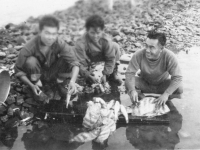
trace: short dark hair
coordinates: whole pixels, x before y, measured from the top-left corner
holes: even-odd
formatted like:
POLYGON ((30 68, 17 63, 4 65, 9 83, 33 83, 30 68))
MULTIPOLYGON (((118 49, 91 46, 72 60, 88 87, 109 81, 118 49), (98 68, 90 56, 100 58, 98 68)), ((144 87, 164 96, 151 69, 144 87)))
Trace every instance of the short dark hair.
POLYGON ((100 29, 103 30, 105 25, 104 26, 104 22, 103 18, 98 15, 93 15, 88 18, 87 19, 85 25, 85 26, 87 30, 91 27, 97 28, 98 27, 102 28, 100 29))
POLYGON ((163 47, 166 43, 166 37, 164 33, 159 33, 155 31, 149 31, 148 35, 146 36, 150 39, 158 39, 159 42, 163 47))
POLYGON ((44 26, 53 27, 57 27, 59 30, 59 23, 58 19, 53 16, 49 15, 47 15, 43 17, 39 22, 39 29, 42 30, 44 26))

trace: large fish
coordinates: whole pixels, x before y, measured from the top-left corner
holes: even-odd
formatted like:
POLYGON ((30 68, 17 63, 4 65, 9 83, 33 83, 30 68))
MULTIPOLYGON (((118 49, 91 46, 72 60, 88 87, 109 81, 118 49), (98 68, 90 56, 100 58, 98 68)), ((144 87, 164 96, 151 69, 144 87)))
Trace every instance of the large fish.
POLYGON ((157 103, 155 102, 156 98, 152 97, 147 97, 143 98, 143 99, 139 101, 137 105, 133 105, 132 108, 132 115, 135 116, 145 116, 150 117, 162 115, 168 113, 170 111, 167 105, 165 104, 164 106, 158 107, 157 103))
POLYGON ((119 102, 117 101, 116 100, 114 107, 115 121, 119 120, 118 119, 119 113, 121 107, 119 102))
POLYGON ((120 108, 121 112, 123 115, 126 121, 127 124, 129 122, 128 115, 126 108, 122 105, 120 105, 120 108))

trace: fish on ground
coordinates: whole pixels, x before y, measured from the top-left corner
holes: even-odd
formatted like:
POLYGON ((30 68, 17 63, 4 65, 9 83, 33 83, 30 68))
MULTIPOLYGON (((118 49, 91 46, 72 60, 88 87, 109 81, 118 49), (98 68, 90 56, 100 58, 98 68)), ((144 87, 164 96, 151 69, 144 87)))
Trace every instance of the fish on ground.
POLYGON ((158 116, 168 113, 170 110, 166 104, 164 106, 158 107, 157 103, 156 102, 156 98, 152 97, 147 97, 143 98, 143 99, 139 101, 137 105, 133 105, 132 108, 132 116, 142 116, 151 117, 158 116))

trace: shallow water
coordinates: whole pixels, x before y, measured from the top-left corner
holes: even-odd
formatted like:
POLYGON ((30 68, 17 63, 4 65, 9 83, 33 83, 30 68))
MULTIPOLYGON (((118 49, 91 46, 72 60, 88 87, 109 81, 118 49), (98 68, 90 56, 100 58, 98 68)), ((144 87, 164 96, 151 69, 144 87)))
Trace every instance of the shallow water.
MULTIPOLYGON (((139 149, 143 150, 150 149, 200 149, 200 133, 199 135, 200 127, 200 122, 199 118, 200 110, 199 106, 200 104, 200 97, 199 92, 200 86, 200 80, 197 79, 200 77, 200 70, 198 69, 200 66, 200 55, 189 53, 190 54, 180 53, 178 57, 184 77, 184 93, 182 99, 173 99, 172 102, 168 103, 171 110, 172 111, 168 114, 170 122, 168 125, 135 125, 137 124, 122 125, 118 126, 117 130, 113 135, 109 137, 108 142, 107 150, 120 150, 139 149)), ((28 127, 21 126, 23 127, 16 128, 10 131, 13 135, 14 139, 5 143, 8 147, 8 149, 17 150, 62 150, 66 149, 75 150, 96 150, 101 149, 100 146, 93 142, 81 143, 73 143, 69 144, 67 141, 62 139, 60 133, 66 132, 70 136, 69 132, 64 129, 63 122, 59 124, 60 128, 57 133, 53 138, 44 135, 50 135, 44 131, 38 131, 34 129, 30 129, 36 132, 34 134, 26 130, 32 127, 28 126, 28 127)), ((116 94, 109 94, 109 100, 114 98, 119 99, 123 98, 127 100, 128 98, 126 95, 120 96, 119 93, 112 91, 116 94)), ((73 133, 80 132, 78 131, 79 125, 71 124, 74 128, 73 133)), ((90 99, 92 97, 87 95, 86 99, 90 99)))

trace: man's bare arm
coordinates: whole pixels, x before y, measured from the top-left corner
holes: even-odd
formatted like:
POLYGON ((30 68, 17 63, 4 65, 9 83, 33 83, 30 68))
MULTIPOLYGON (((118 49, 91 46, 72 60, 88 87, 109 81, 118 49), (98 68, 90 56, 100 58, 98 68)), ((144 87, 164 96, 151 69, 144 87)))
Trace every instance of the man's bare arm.
POLYGON ((126 76, 125 85, 128 91, 129 92, 130 92, 134 90, 135 90, 135 75, 130 73, 126 73, 126 76))
POLYGON ((74 66, 72 69, 72 73, 71 80, 72 82, 76 82, 77 77, 79 72, 79 67, 78 66, 74 66))
POLYGON ((40 88, 36 85, 35 85, 29 80, 27 76, 20 76, 19 79, 24 83, 29 86, 36 95, 39 95, 40 92, 40 88))

